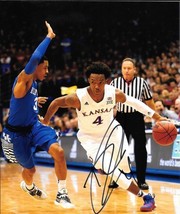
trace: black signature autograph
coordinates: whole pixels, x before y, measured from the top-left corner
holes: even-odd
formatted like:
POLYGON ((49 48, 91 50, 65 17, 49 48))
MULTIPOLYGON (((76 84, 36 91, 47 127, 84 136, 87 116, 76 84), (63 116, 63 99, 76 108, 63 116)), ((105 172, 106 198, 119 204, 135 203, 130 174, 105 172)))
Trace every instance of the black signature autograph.
POLYGON ((101 142, 95 159, 93 162, 94 166, 91 169, 88 175, 84 184, 84 188, 86 188, 86 185, 90 177, 90 197, 92 209, 95 214, 97 214, 101 212, 107 203, 110 197, 113 190, 113 188, 108 188, 108 187, 112 182, 114 180, 116 183, 121 175, 123 173, 128 180, 132 178, 135 180, 133 173, 131 169, 131 165, 130 160, 128 154, 127 155, 127 160, 129 168, 129 172, 128 173, 123 171, 122 169, 118 168, 119 172, 119 177, 115 180, 113 179, 115 170, 118 166, 122 160, 124 156, 127 151, 125 149, 123 152, 123 149, 125 134, 123 130, 122 131, 122 135, 120 139, 119 140, 119 145, 120 146, 116 145, 116 149, 119 148, 115 162, 115 163, 112 168, 112 161, 115 149, 115 145, 112 143, 110 143, 111 137, 112 136, 114 131, 120 124, 116 125, 111 131, 108 137, 106 137, 109 130, 112 125, 114 120, 113 120, 106 131, 101 142), (102 173, 106 176, 105 181, 103 185, 100 208, 99 209, 99 204, 97 209, 96 207, 97 201, 93 199, 93 179, 95 178, 99 187, 101 187, 100 183, 96 174, 97 172, 96 167, 96 163, 100 160, 98 159, 102 158, 102 168, 100 169, 102 173), (103 170, 105 169, 104 162, 105 155, 108 149, 111 149, 111 158, 109 163, 108 170, 103 170), (105 144, 105 146, 102 152, 100 152, 100 150, 103 144, 105 144), (108 139, 104 143, 105 138, 108 139), (111 177, 110 178, 110 179, 107 178, 111 177))

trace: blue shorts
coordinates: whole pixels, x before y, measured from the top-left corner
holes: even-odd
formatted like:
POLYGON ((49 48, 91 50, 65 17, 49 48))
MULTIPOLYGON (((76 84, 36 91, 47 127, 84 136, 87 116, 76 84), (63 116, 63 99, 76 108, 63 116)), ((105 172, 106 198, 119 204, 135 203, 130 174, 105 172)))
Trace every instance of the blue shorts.
POLYGON ((18 132, 12 132, 10 131, 6 128, 4 128, 1 137, 2 145, 5 156, 9 148, 13 150, 12 157, 13 159, 13 155, 14 155, 19 164, 23 166, 25 168, 30 168, 34 167, 33 155, 32 148, 36 148, 37 147, 48 152, 50 145, 54 143, 58 142, 58 137, 54 129, 48 126, 46 126, 37 121, 37 123, 33 125, 33 126, 30 132, 26 133, 18 132))

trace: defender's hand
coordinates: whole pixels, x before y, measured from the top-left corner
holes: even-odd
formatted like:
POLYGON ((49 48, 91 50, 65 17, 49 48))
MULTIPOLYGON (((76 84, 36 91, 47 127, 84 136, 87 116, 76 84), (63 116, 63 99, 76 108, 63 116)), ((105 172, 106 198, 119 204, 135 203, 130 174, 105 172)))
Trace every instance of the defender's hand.
POLYGON ((45 123, 44 118, 43 116, 38 115, 38 118, 41 123, 45 125, 50 125, 47 123, 45 123))
POLYGON ((38 105, 41 109, 42 107, 42 105, 47 102, 48 98, 49 97, 38 97, 38 101, 37 99, 38 105))
POLYGON ((52 39, 56 36, 55 33, 54 33, 52 28, 50 24, 46 21, 45 22, 48 32, 47 37, 48 37, 52 39))

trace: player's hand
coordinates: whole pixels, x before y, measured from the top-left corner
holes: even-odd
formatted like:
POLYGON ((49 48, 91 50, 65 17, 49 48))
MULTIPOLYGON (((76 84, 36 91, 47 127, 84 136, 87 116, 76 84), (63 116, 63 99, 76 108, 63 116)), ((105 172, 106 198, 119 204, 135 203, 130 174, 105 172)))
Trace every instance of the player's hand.
POLYGON ((165 117, 160 116, 162 117, 158 118, 158 120, 156 120, 156 122, 161 121, 166 121, 170 122, 170 119, 169 119, 165 117))
POLYGON ((55 33, 54 33, 52 28, 50 24, 46 21, 45 22, 48 32, 47 37, 51 38, 51 39, 55 37, 56 36, 55 33))
POLYGON ((41 123, 45 125, 50 125, 47 123, 45 123, 44 118, 43 116, 38 115, 38 118, 41 123))
POLYGON ((44 119, 42 116, 38 115, 38 118, 41 123, 43 123, 44 119))
POLYGON ((48 98, 49 97, 38 97, 38 101, 37 99, 38 105, 41 109, 42 107, 42 105, 47 102, 48 98))
POLYGON ((168 121, 168 118, 164 117, 163 117, 156 112, 155 112, 152 118, 156 121, 154 122, 163 121, 168 121))

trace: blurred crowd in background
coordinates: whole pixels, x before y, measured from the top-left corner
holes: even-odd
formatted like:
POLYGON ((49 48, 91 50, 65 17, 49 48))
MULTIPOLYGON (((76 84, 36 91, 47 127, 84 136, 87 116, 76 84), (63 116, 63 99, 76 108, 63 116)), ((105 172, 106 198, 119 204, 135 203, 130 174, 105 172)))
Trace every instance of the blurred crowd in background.
MULTIPOLYGON (((7 116, 12 85, 15 77, 21 71, 37 45, 45 33, 44 20, 47 19, 56 31, 56 37, 52 42, 47 52, 47 56, 50 62, 49 73, 47 79, 39 84, 39 96, 48 97, 48 101, 40 110, 40 115, 44 115, 50 102, 55 98, 67 94, 72 87, 81 88, 88 85, 85 75, 85 69, 90 62, 95 61, 102 61, 111 67, 112 73, 110 81, 121 74, 121 61, 126 57, 132 57, 136 62, 137 70, 137 74, 147 80, 152 90, 154 101, 160 101, 161 103, 156 103, 157 111, 167 117, 180 121, 180 53, 179 28, 179 9, 177 3, 107 3, 97 3, 51 2, 10 2, 0 3, 1 12, 0 17, 0 62, 1 108, 3 111, 3 124, 7 116), (13 7, 16 8, 12 13, 7 14, 13 7), (65 93, 62 89, 66 88, 65 93)), ((59 131, 63 135, 71 135, 76 133, 78 129, 77 122, 76 113, 74 109, 60 109, 52 119, 52 126, 59 131)), ((145 117, 146 124, 153 122, 150 119, 145 117)))

